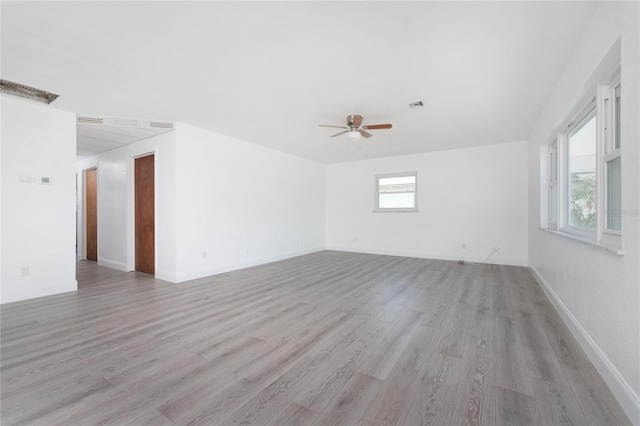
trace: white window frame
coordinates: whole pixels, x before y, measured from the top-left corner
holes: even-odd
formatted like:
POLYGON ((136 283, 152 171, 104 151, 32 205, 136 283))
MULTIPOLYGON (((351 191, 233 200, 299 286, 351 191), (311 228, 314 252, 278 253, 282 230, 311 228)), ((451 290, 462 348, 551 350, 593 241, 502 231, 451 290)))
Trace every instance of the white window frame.
POLYGON ((558 152, 558 143, 557 138, 549 145, 548 154, 548 207, 547 212, 548 216, 547 221, 547 225, 549 229, 558 230, 558 225, 559 188, 558 179, 559 167, 558 163, 559 159, 558 152), (554 193, 553 189, 555 189, 555 198, 554 193), (555 220, 553 217, 555 213, 555 220))
POLYGON ((607 203, 609 187, 608 176, 608 163, 619 158, 622 162, 622 139, 620 142, 620 146, 616 148, 616 136, 618 131, 615 120, 616 116, 616 88, 621 85, 621 75, 619 66, 602 84, 598 85, 599 106, 603 111, 600 124, 601 132, 600 138, 602 141, 599 153, 599 167, 602 177, 598 183, 598 190, 601 195, 598 200, 598 207, 600 210, 599 218, 601 219, 600 226, 599 240, 605 244, 620 247, 621 245, 622 227, 618 230, 608 228, 608 214, 621 214, 621 212, 609 212, 607 203))
POLYGON ((598 217, 600 213, 598 209, 599 205, 598 200, 598 168, 598 161, 596 157, 596 227, 593 229, 573 226, 569 224, 569 162, 570 158, 569 153, 569 145, 570 135, 583 123, 596 117, 596 145, 595 149, 597 158, 598 146, 598 111, 595 96, 567 127, 567 131, 561 134, 558 138, 561 143, 561 150, 563 153, 562 163, 559 163, 559 175, 561 178, 563 190, 562 195, 559 199, 559 204, 563 206, 559 209, 558 220, 559 229, 565 232, 593 240, 595 240, 598 232, 598 217))
MULTIPOLYGON (((583 239, 591 243, 622 253, 622 230, 608 229, 607 215, 612 213, 607 211, 608 181, 607 164, 611 161, 622 158, 622 146, 625 142, 620 140, 620 146, 615 148, 617 133, 615 91, 621 83, 620 65, 618 64, 614 71, 597 85, 594 90, 596 94, 591 100, 582 106, 578 113, 573 115, 573 119, 557 134, 557 138, 552 142, 548 146, 545 166, 548 174, 547 185, 547 228, 558 233, 583 239), (569 202, 568 198, 569 162, 569 138, 571 133, 592 114, 594 107, 596 120, 596 225, 595 229, 575 227, 568 224, 568 217, 569 202), (556 213, 557 223, 553 223, 551 210, 553 206, 551 198, 553 185, 557 185, 556 213), (557 168, 557 180, 553 180, 552 160, 555 153, 557 168)), ((616 214, 621 214, 621 212, 612 212, 616 214)))
POLYGON ((405 172, 384 174, 374 175, 374 206, 373 213, 388 212, 418 212, 418 176, 417 171, 413 171, 409 172, 405 172), (402 193, 414 193, 414 207, 410 208, 383 208, 379 207, 379 185, 380 179, 402 177, 408 177, 411 176, 415 177, 415 184, 414 191, 405 191, 402 193))

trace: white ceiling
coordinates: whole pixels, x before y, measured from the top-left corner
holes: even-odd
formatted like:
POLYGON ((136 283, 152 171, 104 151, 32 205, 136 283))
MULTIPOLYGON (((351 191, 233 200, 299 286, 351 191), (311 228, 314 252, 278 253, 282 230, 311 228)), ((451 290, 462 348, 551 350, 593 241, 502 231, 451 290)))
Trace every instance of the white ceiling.
POLYGON ((2 78, 61 95, 51 106, 81 114, 179 121, 326 163, 523 140, 527 137, 597 4, 593 2, 176 2, 0 2, 2 27, 2 78), (322 128, 318 124, 343 125, 348 114, 362 114, 367 124, 392 123, 393 129, 371 131, 375 137, 354 142, 345 136, 329 139, 336 129, 322 128), (410 110, 408 103, 421 100, 426 106, 410 110))
POLYGON ((171 128, 155 127, 150 127, 147 122, 142 122, 138 123, 138 120, 122 120, 125 121, 133 121, 133 123, 126 125, 113 123, 119 119, 105 118, 106 123, 97 124, 81 122, 76 123, 77 137, 77 160, 113 149, 161 134, 172 130, 171 128))

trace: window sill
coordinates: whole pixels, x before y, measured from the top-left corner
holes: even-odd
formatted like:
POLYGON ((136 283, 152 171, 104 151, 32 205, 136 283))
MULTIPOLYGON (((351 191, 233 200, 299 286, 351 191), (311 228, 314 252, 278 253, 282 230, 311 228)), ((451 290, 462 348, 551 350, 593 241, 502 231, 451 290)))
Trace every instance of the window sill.
POLYGON ((550 229, 542 227, 539 227, 540 230, 569 239, 600 249, 620 256, 624 256, 625 252, 620 248, 596 242, 590 239, 560 231, 550 229))
POLYGON ((418 213, 420 212, 416 209, 377 209, 372 211, 374 212, 372 213, 418 213))

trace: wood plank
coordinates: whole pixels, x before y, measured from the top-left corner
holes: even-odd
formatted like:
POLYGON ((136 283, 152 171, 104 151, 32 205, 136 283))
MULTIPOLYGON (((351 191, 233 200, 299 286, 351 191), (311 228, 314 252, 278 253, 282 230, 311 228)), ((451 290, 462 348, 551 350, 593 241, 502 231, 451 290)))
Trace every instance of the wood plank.
POLYGON ((545 332, 542 322, 535 316, 526 313, 522 313, 522 318, 519 322, 518 326, 522 342, 526 349, 525 354, 531 377, 542 380, 559 384, 566 386, 568 383, 561 362, 557 359, 545 332))
POLYGON ((358 337, 345 348, 339 352, 322 360, 318 369, 319 373, 310 379, 306 384, 294 397, 295 401, 317 412, 322 412, 332 399, 347 383, 363 363, 369 353, 374 350, 374 343, 383 329, 379 322, 357 329, 358 337))
POLYGON ((569 368, 564 371, 568 376, 571 389, 583 412, 589 424, 594 425, 603 425, 607 424, 616 425, 631 425, 630 421, 611 392, 607 387, 603 379, 598 373, 593 365, 589 363, 581 363, 575 368, 569 368))
POLYGON ((495 400, 493 368, 494 362, 491 342, 480 338, 468 337, 463 359, 463 369, 460 377, 458 389, 454 397, 454 408, 450 424, 491 425, 495 424, 495 400))
POLYGON ((446 321, 442 324, 437 345, 437 351, 442 354, 458 358, 462 358, 469 329, 467 325, 468 314, 469 308, 463 304, 454 302, 448 315, 446 321))
POLYGON ((455 410, 454 397, 457 387, 457 382, 461 369, 462 360, 435 352, 419 381, 416 392, 411 402, 403 415, 404 423, 408 425, 427 425, 450 424, 450 419, 455 410))
POLYGON ((301 388, 311 375, 315 374, 319 363, 311 357, 305 357, 297 361, 297 362, 283 374, 246 403, 235 411, 229 416, 225 418, 220 418, 221 424, 256 424, 261 425, 267 423, 290 403, 297 390, 301 388))
POLYGON ((356 372, 315 421, 314 425, 324 426, 337 425, 345 425, 356 424, 363 420, 365 411, 378 392, 381 385, 380 381, 368 375, 356 372))
POLYGON ((537 401, 538 414, 540 419, 543 424, 558 425, 565 425, 588 424, 583 412, 569 387, 550 382, 535 379, 533 383, 535 397, 537 401))
POLYGON ((317 413, 306 407, 295 402, 292 402, 287 405, 277 414, 273 418, 268 424, 270 426, 304 426, 312 424, 317 417, 317 413))
POLYGON ((206 387, 197 391, 182 395, 175 399, 170 400, 159 407, 158 411, 176 424, 188 424, 193 425, 200 424, 204 425, 211 424, 222 417, 242 406, 254 395, 261 391, 263 388, 246 379, 242 379, 220 392, 216 394, 211 387, 206 387))
POLYGON ((536 401, 534 397, 526 395, 503 388, 496 385, 496 425, 502 425, 506 426, 517 425, 537 425, 544 424, 537 418, 536 401))
POLYGON ((493 345, 495 357, 495 366, 494 373, 496 385, 529 396, 533 396, 533 391, 527 363, 525 349, 522 344, 518 328, 516 321, 507 317, 495 316, 494 335, 494 341, 493 345))
POLYGON ((432 358, 435 347, 426 343, 434 341, 438 330, 428 327, 420 326, 394 366, 388 377, 383 382, 380 389, 365 413, 364 418, 376 424, 397 424, 417 390, 421 373, 426 370, 428 360, 432 358))
POLYGON ((413 334, 419 325, 421 316, 418 312, 408 312, 396 322, 391 324, 387 331, 376 344, 376 351, 370 354, 358 371, 362 373, 381 380, 387 379, 386 378, 409 342, 413 334))

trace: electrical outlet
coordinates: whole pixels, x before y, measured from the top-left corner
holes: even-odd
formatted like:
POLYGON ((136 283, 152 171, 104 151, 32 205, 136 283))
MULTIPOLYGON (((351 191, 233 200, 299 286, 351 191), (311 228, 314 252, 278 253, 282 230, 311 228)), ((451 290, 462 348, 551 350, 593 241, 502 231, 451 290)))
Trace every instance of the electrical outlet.
POLYGON ((22 266, 24 267, 20 267, 20 276, 22 277, 26 277, 30 275, 30 268, 27 266, 22 266))
POLYGON ((203 261, 205 258, 206 260, 207 254, 206 252, 202 252, 202 257, 203 261))
POLYGON ((467 248, 467 244, 466 243, 462 243, 462 249, 466 249, 467 248))
POLYGON ((354 235, 353 240, 353 242, 356 242, 356 238, 354 235))

